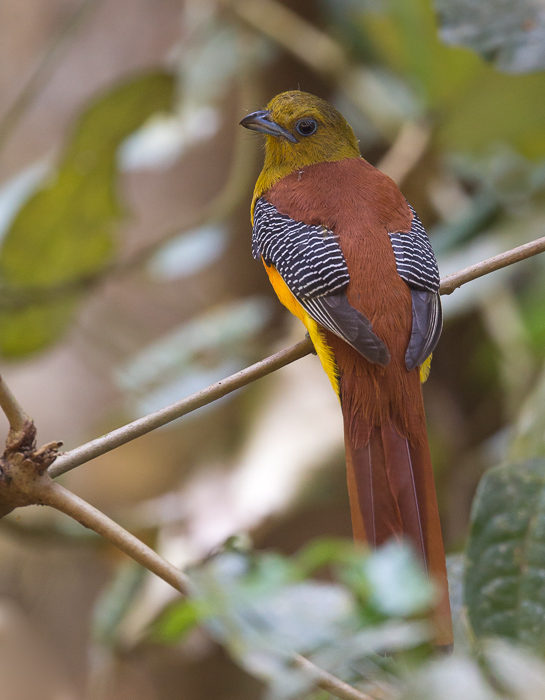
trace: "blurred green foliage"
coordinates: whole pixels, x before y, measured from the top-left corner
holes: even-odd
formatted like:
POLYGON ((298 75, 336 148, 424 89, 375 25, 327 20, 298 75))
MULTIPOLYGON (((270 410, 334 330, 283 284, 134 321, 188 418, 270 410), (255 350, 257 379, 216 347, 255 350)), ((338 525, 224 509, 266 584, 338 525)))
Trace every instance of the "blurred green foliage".
MULTIPOLYGON (((434 139, 439 148, 449 151, 464 151, 483 155, 498 143, 510 144, 526 157, 536 160, 545 157, 545 74, 508 75, 499 71, 471 51, 446 45, 438 34, 433 6, 429 0, 366 0, 362 2, 348 2, 339 4, 350 7, 350 19, 358 30, 351 26, 352 44, 357 56, 388 68, 404 78, 420 100, 422 112, 431 112, 437 123, 434 139)), ((499 25, 505 24, 501 19, 513 17, 512 9, 517 6, 516 16, 538 12, 530 9, 530 3, 499 3, 492 0, 477 5, 488 5, 490 14, 474 10, 476 16, 472 24, 476 29, 496 34, 498 45, 511 41, 512 34, 507 27, 490 24, 489 15, 495 16, 499 25)), ((346 21, 346 14, 340 13, 336 2, 326 3, 335 19, 346 21)), ((446 1, 451 17, 463 2, 446 1)), ((518 41, 528 40, 528 33, 523 33, 518 41)))
POLYGON ((202 624, 210 635, 224 646, 244 668, 267 683, 270 698, 281 700, 298 697, 313 686, 312 678, 294 665, 293 654, 300 653, 316 661, 319 666, 344 677, 358 677, 352 669, 370 664, 381 668, 380 654, 398 654, 427 644, 432 628, 421 619, 430 610, 434 597, 434 589, 408 549, 392 543, 373 553, 355 550, 351 541, 316 540, 291 558, 270 552, 262 553, 230 547, 213 555, 190 572, 194 593, 190 599, 174 603, 166 608, 151 628, 151 639, 164 643, 180 643, 196 624, 202 624), (325 580, 310 578, 318 570, 330 572, 325 580))
POLYGON ((3 294, 0 309, 0 353, 7 358, 21 357, 42 349, 60 338, 70 322, 79 299, 86 280, 100 273, 111 259, 115 250, 115 237, 122 211, 116 191, 116 152, 122 141, 154 113, 168 110, 172 107, 175 89, 175 78, 167 72, 153 72, 128 79, 99 96, 81 114, 55 171, 43 186, 24 203, 7 231, 0 250, 0 288, 3 294))
POLYGON ((539 5, 529 0, 504 0, 500 3, 496 0, 482 0, 478 3, 467 0, 435 0, 435 7, 438 13, 442 39, 448 43, 462 45, 472 49, 494 63, 500 71, 515 73, 524 73, 545 69, 545 19, 539 5))

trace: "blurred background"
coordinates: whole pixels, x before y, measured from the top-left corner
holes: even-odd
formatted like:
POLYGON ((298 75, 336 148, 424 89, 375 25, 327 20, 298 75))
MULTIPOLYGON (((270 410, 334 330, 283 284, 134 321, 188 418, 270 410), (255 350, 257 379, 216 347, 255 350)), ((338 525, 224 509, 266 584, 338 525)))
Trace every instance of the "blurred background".
MULTIPOLYGON (((0 9, 0 347, 2 375, 36 424, 40 443, 63 439, 66 450, 198 390, 304 337, 303 330, 276 301, 261 266, 251 258, 249 204, 262 157, 260 138, 237 126, 240 119, 279 92, 299 88, 334 102, 354 127, 365 158, 394 177, 428 229, 443 276, 544 234, 545 218, 545 86, 541 26, 525 3, 503 3, 505 14, 490 11, 491 1, 471 10, 462 2, 419 0, 107 0, 1 0, 0 9)), ((220 401, 66 474, 62 482, 182 566, 205 556, 234 533, 249 533, 256 547, 291 552, 320 534, 350 536, 341 417, 336 398, 315 357, 310 356, 220 401)), ((143 573, 99 539, 60 515, 36 507, 18 511, 0 521, 0 675, 3 699, 153 700, 260 697, 261 687, 200 632, 192 633, 183 644, 169 648, 147 642, 145 628, 173 594, 166 585, 143 573)), ((503 460, 544 451, 545 259, 537 257, 466 285, 444 300, 445 327, 424 392, 445 540, 450 553, 463 547, 474 489, 486 468, 503 460)))

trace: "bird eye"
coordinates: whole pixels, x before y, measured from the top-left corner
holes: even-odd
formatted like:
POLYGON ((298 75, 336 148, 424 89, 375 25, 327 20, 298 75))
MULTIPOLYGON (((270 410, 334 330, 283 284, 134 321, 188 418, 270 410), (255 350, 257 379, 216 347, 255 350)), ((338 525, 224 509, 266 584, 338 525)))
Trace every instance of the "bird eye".
POLYGON ((296 124, 296 130, 300 135, 305 136, 309 136, 315 133, 317 129, 317 122, 312 119, 301 119, 296 124))

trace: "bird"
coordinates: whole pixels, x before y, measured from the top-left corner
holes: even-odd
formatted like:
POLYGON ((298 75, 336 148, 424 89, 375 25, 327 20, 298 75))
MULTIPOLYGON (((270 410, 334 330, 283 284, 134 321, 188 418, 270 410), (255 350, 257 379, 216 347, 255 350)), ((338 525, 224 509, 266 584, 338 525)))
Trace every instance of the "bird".
POLYGON ((354 539, 375 548, 391 538, 410 543, 439 590, 432 618, 435 646, 449 651, 453 640, 445 556, 425 419, 421 384, 428 376, 431 356, 442 330, 439 269, 429 240, 418 216, 393 181, 362 158, 354 132, 340 112, 322 98, 295 89, 275 96, 264 109, 247 114, 239 124, 265 136, 264 166, 256 182, 251 206, 252 255, 262 262, 274 290, 282 304, 304 324, 323 367, 339 399, 343 416, 348 490, 354 539))

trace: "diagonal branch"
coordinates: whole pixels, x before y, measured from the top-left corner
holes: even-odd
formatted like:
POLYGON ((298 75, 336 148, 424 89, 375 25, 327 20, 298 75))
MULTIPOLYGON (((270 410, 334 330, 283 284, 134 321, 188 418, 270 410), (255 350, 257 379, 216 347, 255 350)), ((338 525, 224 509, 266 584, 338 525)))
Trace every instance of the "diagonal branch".
MULTIPOLYGON (((153 430, 214 401, 311 353, 313 349, 310 339, 306 339, 210 386, 177 402, 82 445, 60 456, 49 469, 50 476, 54 478, 66 472, 139 437, 153 430)), ((441 294, 450 294, 457 288, 474 279, 545 251, 545 236, 466 268, 442 279, 441 284, 441 294)))
POLYGON ((18 507, 33 504, 47 505, 71 517, 103 537, 144 567, 164 580, 184 595, 189 592, 189 580, 187 576, 145 544, 101 512, 71 492, 52 480, 46 469, 53 461, 61 444, 56 442, 37 448, 35 425, 26 415, 3 380, 0 377, 0 407, 9 419, 10 429, 4 451, 0 457, 0 517, 18 507))
POLYGON ((181 571, 162 557, 140 540, 100 511, 70 491, 49 479, 43 485, 40 491, 40 500, 43 505, 47 505, 65 514, 79 522, 85 527, 94 531, 130 557, 135 561, 165 581, 175 589, 184 595, 188 595, 189 585, 189 578, 181 571))
POLYGON ((308 659, 298 654, 294 654, 294 659, 295 665, 304 671, 314 679, 316 686, 343 700, 375 700, 370 696, 365 694, 343 681, 324 670, 318 667, 308 659))
POLYGON ((128 442, 214 401, 311 353, 313 348, 310 340, 305 340, 293 346, 277 353, 192 395, 85 444, 59 457, 49 470, 50 476, 54 478, 88 461, 128 442))
MULTIPOLYGON (((46 479, 41 483, 37 493, 41 504, 50 506, 76 520, 86 527, 93 530, 144 567, 162 579, 183 595, 189 595, 190 581, 186 575, 129 532, 82 499, 52 480, 46 479)), ((325 690, 341 700, 375 700, 368 695, 361 692, 298 654, 294 654, 294 663, 311 677, 315 686, 325 690)))
POLYGON ((545 236, 495 256, 479 263, 477 263, 462 270, 442 278, 440 291, 442 295, 448 295, 464 284, 468 282, 505 267, 538 254, 545 251, 545 236))

